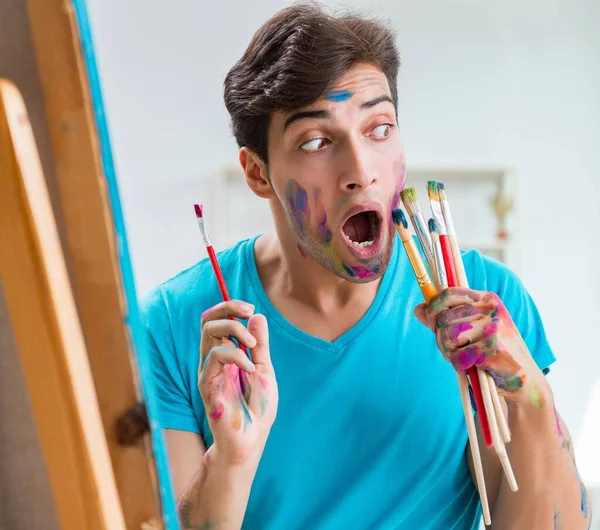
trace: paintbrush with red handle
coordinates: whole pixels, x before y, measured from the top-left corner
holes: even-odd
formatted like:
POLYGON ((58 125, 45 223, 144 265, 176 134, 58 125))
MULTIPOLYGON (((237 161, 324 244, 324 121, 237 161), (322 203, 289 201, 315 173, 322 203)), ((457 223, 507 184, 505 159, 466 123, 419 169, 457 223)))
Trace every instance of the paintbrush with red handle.
MULTIPOLYGON (((441 208, 439 197, 439 193, 437 182, 433 181, 428 181, 427 186, 432 213, 438 229, 441 248, 446 272, 448 287, 459 287, 455 269, 451 246, 441 208)), ((472 368, 468 370, 468 374, 477 410, 480 420, 485 445, 489 448, 493 446, 493 441, 480 383, 477 368, 473 366, 472 368)))
MULTIPOLYGON (((502 464, 510 488, 514 493, 519 489, 505 446, 510 440, 510 431, 502 407, 495 383, 491 377, 486 371, 478 369, 477 372, 493 444, 502 464)), ((446 196, 444 183, 436 183, 443 218, 446 226, 456 272, 458 286, 468 288, 469 284, 466 274, 448 200, 446 196)))
MULTIPOLYGON (((216 254, 209 237, 208 234, 203 216, 203 209, 202 205, 194 204, 194 208, 198 225, 207 249, 208 255, 215 273, 216 279, 224 301, 230 301, 230 298, 222 272, 217 259, 216 254)), ((243 344, 239 343, 238 345, 241 350, 248 355, 247 349, 243 344)), ((231 320, 236 320, 236 317, 230 317, 231 320)))

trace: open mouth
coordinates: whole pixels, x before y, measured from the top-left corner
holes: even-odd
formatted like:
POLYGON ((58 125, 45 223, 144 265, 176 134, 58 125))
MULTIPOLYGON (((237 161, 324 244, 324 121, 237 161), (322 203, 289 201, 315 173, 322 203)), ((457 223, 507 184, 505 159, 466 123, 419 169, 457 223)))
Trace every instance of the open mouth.
POLYGON ((378 213, 372 210, 368 210, 356 214, 347 219, 342 228, 343 233, 348 242, 356 248, 364 248, 371 247, 377 241, 380 229, 380 219, 378 213))

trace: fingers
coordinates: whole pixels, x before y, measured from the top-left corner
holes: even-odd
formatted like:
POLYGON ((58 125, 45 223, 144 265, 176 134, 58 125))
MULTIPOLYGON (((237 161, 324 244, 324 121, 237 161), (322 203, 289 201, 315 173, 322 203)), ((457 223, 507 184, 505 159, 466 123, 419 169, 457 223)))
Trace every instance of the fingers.
POLYGON ((498 323, 497 319, 480 317, 476 320, 455 322, 447 326, 439 328, 437 332, 438 343, 442 352, 448 352, 479 341, 490 342, 488 348, 492 348, 496 345, 493 344, 498 328, 498 323))
POLYGON ((416 306, 414 310, 414 313, 416 317, 423 325, 428 326, 427 319, 427 305, 423 303, 421 303, 416 306))
POLYGON ((480 301, 485 293, 465 288, 447 288, 435 297, 426 308, 426 316, 427 326, 434 331, 437 320, 437 316, 441 313, 455 307, 475 303, 480 301))
POLYGON ((202 317, 201 328, 207 322, 215 320, 222 320, 234 317, 245 319, 249 318, 254 313, 254 305, 238 300, 231 300, 226 302, 221 302, 202 313, 202 317))
POLYGON ((243 324, 236 320, 216 320, 214 321, 210 321, 205 324, 202 330, 203 339, 207 337, 218 340, 233 337, 246 346, 252 348, 256 343, 255 339, 248 329, 243 324))
POLYGON ((465 374, 471 367, 480 365, 485 362, 486 358, 493 353, 488 346, 485 345, 484 341, 479 341, 477 342, 453 351, 448 354, 448 359, 451 363, 456 371, 465 374))
POLYGON ((498 304, 494 302, 483 302, 471 303, 451 308, 438 314, 437 319, 437 327, 442 328, 458 322, 470 322, 488 315, 493 316, 498 306, 498 304))
POLYGON ((206 357, 203 361, 200 367, 199 379, 201 384, 205 381, 211 379, 222 372, 225 366, 233 364, 242 370, 249 372, 253 372, 255 368, 254 364, 250 361, 244 352, 239 348, 216 346, 211 349, 206 357))
POLYGON ((255 340, 255 344, 252 348, 252 359, 255 365, 266 368, 271 371, 273 369, 271 360, 269 342, 269 334, 267 321, 264 315, 256 314, 251 317, 248 323, 248 331, 251 333, 255 340))
POLYGON ((204 363, 209 352, 213 348, 217 346, 232 346, 235 344, 230 341, 231 337, 235 339, 240 343, 249 348, 254 348, 256 341, 249 331, 240 322, 233 320, 216 320, 206 322, 202 329, 200 345, 200 362, 204 363))

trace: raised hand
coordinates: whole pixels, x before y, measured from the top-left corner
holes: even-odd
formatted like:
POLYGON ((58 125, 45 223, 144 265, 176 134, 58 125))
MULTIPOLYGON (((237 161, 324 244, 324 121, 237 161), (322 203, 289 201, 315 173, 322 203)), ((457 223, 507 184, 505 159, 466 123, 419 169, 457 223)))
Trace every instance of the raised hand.
POLYGON ((420 321, 436 333, 438 348, 459 373, 466 373, 469 368, 476 366, 489 372, 503 396, 512 401, 527 401, 539 408, 547 390, 547 384, 541 371, 537 366, 505 306, 496 294, 461 288, 450 288, 441 292, 428 306, 421 304, 415 308, 415 314, 420 321))
POLYGON ((202 314, 200 350, 200 360, 198 372, 199 388, 205 407, 214 442, 207 454, 207 458, 218 455, 219 459, 228 464, 258 463, 272 425, 276 416, 278 401, 278 389, 269 349, 269 336, 266 318, 262 315, 253 315, 254 307, 243 302, 233 300, 221 303, 202 314), (237 347, 232 338, 251 349, 252 361, 237 347), (244 319, 250 317, 247 330, 239 321, 229 320, 232 316, 244 319))

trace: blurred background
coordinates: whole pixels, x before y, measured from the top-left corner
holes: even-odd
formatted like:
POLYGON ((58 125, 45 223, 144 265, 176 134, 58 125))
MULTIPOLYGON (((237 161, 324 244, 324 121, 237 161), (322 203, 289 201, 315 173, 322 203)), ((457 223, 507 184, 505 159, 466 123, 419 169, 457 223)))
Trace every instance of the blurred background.
MULTIPOLYGON (((462 246, 476 246, 513 266, 536 300, 558 360, 549 376, 561 411, 573 435, 580 471, 598 503, 600 480, 600 287, 598 268, 600 253, 596 232, 600 223, 600 159, 597 152, 600 145, 600 3, 595 0, 507 0, 501 3, 472 0, 357 0, 345 3, 323 2, 334 8, 347 7, 388 20, 396 30, 402 63, 399 80, 399 126, 405 145, 409 184, 420 186, 425 178, 438 175, 447 181, 462 246), (505 203, 510 205, 504 226, 499 217, 505 203)), ((194 0, 127 0, 89 0, 89 9, 139 295, 205 256, 192 212, 192 202, 205 202, 220 213, 210 226, 217 247, 268 228, 267 206, 247 194, 237 166, 237 151, 222 98, 222 82, 228 70, 242 54, 255 30, 279 9, 291 3, 281 0, 201 2, 194 0)))

